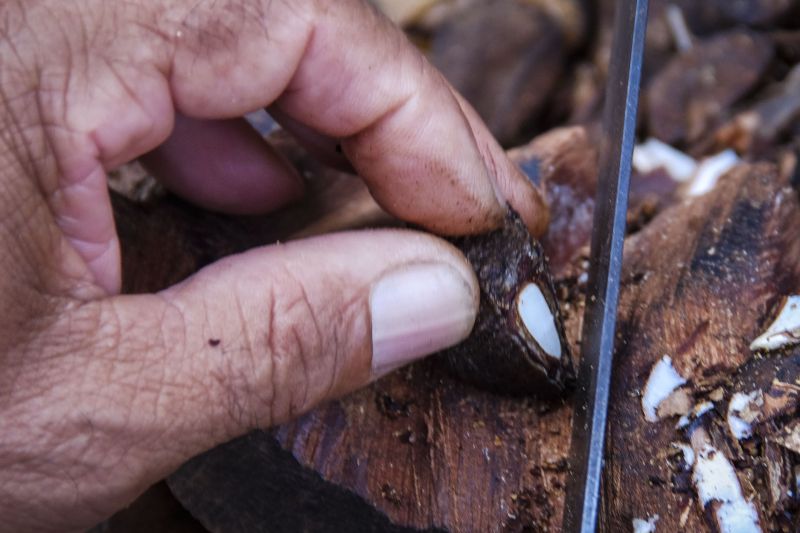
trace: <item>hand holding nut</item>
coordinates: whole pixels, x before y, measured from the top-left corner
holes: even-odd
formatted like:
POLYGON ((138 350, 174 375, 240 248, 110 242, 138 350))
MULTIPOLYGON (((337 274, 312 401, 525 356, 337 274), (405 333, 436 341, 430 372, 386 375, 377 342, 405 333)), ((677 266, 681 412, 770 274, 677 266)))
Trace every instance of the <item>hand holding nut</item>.
POLYGON ((356 0, 282 2, 267 0, 187 1, 40 0, 3 3, 0 9, 4 35, 0 45, 0 241, 2 247, 0 385, 0 530, 81 530, 108 516, 191 456, 256 427, 265 427, 300 414, 319 402, 362 386, 382 373, 465 338, 472 327, 478 302, 476 278, 460 252, 440 239, 416 232, 392 231, 340 234, 254 250, 213 264, 182 283, 158 294, 120 295, 120 252, 106 185, 106 172, 143 154, 167 187, 204 207, 238 213, 262 213, 302 195, 303 184, 291 168, 237 117, 267 105, 286 127, 322 155, 338 144, 377 200, 390 213, 443 235, 485 232, 501 224, 508 200, 536 233, 545 219, 540 196, 512 165, 475 114, 397 29, 364 2, 356 0))

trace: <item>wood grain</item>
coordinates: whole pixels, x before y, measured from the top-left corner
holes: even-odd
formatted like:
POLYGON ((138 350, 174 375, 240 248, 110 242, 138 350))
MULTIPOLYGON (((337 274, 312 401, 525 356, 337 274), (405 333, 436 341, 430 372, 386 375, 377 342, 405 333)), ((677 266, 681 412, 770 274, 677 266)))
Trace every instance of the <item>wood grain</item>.
MULTIPOLYGON (((401 531, 411 529, 457 531, 560 531, 572 407, 569 398, 553 405, 490 393, 455 380, 435 357, 394 374, 361 391, 318 408, 302 418, 268 432, 255 432, 193 459, 170 478, 170 487, 191 513, 210 531, 401 531)), ((674 441, 685 439, 671 419, 653 424, 644 421, 639 394, 654 361, 668 352, 680 372, 691 379, 693 398, 699 401, 718 387, 741 382, 753 366, 747 344, 768 323, 784 293, 800 290, 800 250, 796 230, 800 222, 797 195, 772 165, 744 165, 729 174, 706 197, 674 203, 627 241, 604 497, 603 531, 627 531, 633 519, 659 514, 659 530, 712 531, 705 511, 668 461, 674 441)), ((202 213, 169 198, 149 207, 115 199, 125 259, 139 268, 125 268, 128 290, 155 290, 181 279, 214 258, 295 233, 363 192, 349 176, 329 175, 318 183, 319 196, 272 217, 242 220, 202 213)), ((569 341, 576 354, 582 311, 579 253, 565 263, 556 284, 569 341)), ((542 152, 530 151, 516 158, 525 168, 537 168, 544 159, 542 152)), ((721 420, 732 389, 726 389, 715 416, 721 420)), ((796 456, 780 452, 782 469, 793 467, 796 456)), ((550 175, 548 179, 567 184, 567 178, 550 175)), ((765 506, 762 515, 778 524, 765 506)), ((574 172, 567 163, 562 172, 574 172)))

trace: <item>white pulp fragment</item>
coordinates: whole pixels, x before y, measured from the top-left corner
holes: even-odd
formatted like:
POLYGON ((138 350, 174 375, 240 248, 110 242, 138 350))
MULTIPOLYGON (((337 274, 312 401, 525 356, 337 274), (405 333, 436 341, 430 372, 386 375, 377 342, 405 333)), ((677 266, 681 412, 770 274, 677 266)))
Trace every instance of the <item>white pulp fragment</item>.
MULTIPOLYGON (((772 439, 783 447, 796 453, 800 454, 800 421, 795 420, 795 421, 789 423, 778 436, 777 436, 772 439)), ((800 484, 800 467, 795 467, 795 471, 797 478, 797 483, 800 484)))
POLYGON ((693 414, 695 418, 699 418, 703 415, 709 411, 714 408, 714 403, 710 401, 705 401, 695 405, 693 410, 693 414))
POLYGON ((728 149, 713 156, 708 157, 702 160, 699 164, 691 179, 687 193, 690 196, 700 196, 708 192, 714 188, 719 178, 740 162, 738 155, 732 149, 728 149))
POLYGON ((794 295, 789 297, 777 317, 762 335, 756 338, 750 345, 750 350, 772 350, 800 342, 800 295, 794 295))
POLYGON ((743 500, 743 504, 724 503, 716 510, 717 519, 720 526, 721 533, 761 533, 757 512, 752 503, 743 500))
POLYGON ((654 366, 647 381, 642 398, 642 407, 646 420, 650 422, 655 422, 659 420, 656 411, 660 403, 668 397, 677 388, 686 383, 686 379, 681 376, 675 369, 672 364, 672 360, 668 355, 664 355, 654 366))
POLYGON ((693 471, 693 480, 702 504, 705 508, 709 503, 717 502, 713 508, 721 533, 761 533, 757 511, 753 504, 744 498, 735 470, 724 454, 709 444, 705 444, 699 452, 693 471))
POLYGON ((535 283, 529 283, 521 292, 518 297, 517 304, 518 313, 526 329, 542 349, 549 355, 556 358, 560 358, 562 354, 562 348, 554 317, 540 288, 535 283))
POLYGON ((710 401, 705 401, 695 405, 692 410, 688 415, 681 416, 675 427, 679 429, 688 426, 692 419, 698 419, 714 408, 714 403, 710 401))
MULTIPOLYGON (((734 394, 729 403, 727 415, 727 422, 732 435, 738 440, 749 438, 752 434, 751 420, 746 420, 742 413, 752 403, 757 403, 760 398, 760 390, 755 390, 748 394, 738 392, 734 394)), ((749 416, 746 418, 753 418, 749 416)))
POLYGON ((697 162, 690 156, 655 138, 650 138, 635 147, 632 158, 632 165, 637 172, 644 174, 660 168, 664 169, 674 181, 683 182, 689 179, 694 173, 697 167, 697 162))
POLYGON ((634 518, 632 521, 633 529, 633 533, 655 533, 656 529, 656 523, 660 518, 658 514, 652 516, 647 519, 634 518))
POLYGON ((682 11, 680 7, 674 4, 670 3, 665 8, 666 21, 668 26, 677 50, 682 53, 692 49, 692 35, 688 27, 682 11))
POLYGON ((672 446, 678 449, 682 452, 684 464, 688 466, 692 466, 694 464, 695 456, 694 452, 691 446, 685 443, 677 442, 673 442, 672 446))

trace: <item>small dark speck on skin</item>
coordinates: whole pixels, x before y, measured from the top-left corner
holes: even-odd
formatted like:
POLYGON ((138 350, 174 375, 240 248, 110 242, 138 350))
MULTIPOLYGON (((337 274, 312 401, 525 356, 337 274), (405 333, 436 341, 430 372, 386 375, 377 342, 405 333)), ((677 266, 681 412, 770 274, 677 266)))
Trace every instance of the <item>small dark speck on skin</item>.
POLYGON ((208 342, 209 346, 214 347, 216 347, 220 345, 221 341, 220 339, 212 338, 208 340, 208 342))
POLYGON ((341 143, 337 143, 335 146, 335 151, 338 153, 342 153, 343 151, 341 143))

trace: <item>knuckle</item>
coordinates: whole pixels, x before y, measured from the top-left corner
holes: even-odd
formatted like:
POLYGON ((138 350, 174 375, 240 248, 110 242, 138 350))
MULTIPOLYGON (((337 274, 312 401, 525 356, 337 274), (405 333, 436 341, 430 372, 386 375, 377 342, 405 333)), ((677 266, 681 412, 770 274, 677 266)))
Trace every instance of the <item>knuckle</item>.
POLYGON ((317 316, 320 311, 311 300, 302 282, 291 276, 285 276, 279 290, 274 287, 269 291, 267 327, 265 333, 267 352, 267 358, 270 362, 270 369, 268 386, 270 399, 269 411, 271 420, 290 418, 306 409, 309 400, 309 394, 314 376, 325 363, 321 356, 327 344, 326 334, 321 323, 322 317, 317 316))
POLYGON ((282 287, 279 293, 272 292, 270 300, 270 313, 269 328, 267 335, 270 340, 273 356, 279 361, 289 361, 296 354, 302 359, 307 355, 319 353, 323 344, 323 333, 317 315, 317 311, 311 301, 301 281, 294 280, 282 287))
MULTIPOLYGON (((305 411, 329 394, 334 387, 344 351, 341 341, 348 338, 346 331, 355 313, 353 303, 341 307, 335 299, 317 297, 307 290, 303 282, 286 272, 277 283, 271 283, 265 292, 261 307, 263 320, 253 327, 252 315, 246 314, 244 301, 252 301, 252 295, 242 296, 237 303, 243 328, 241 346, 247 356, 228 359, 223 374, 225 382, 227 410, 234 422, 251 427, 266 427, 294 417, 305 411)), ((329 291, 325 295, 337 294, 329 291)))
POLYGON ((175 21, 178 28, 173 33, 179 37, 180 46, 193 56, 204 58, 212 58, 219 55, 225 55, 231 50, 237 49, 241 44, 242 35, 256 31, 264 31, 266 20, 265 12, 269 3, 262 1, 225 0, 201 2, 175 21))

